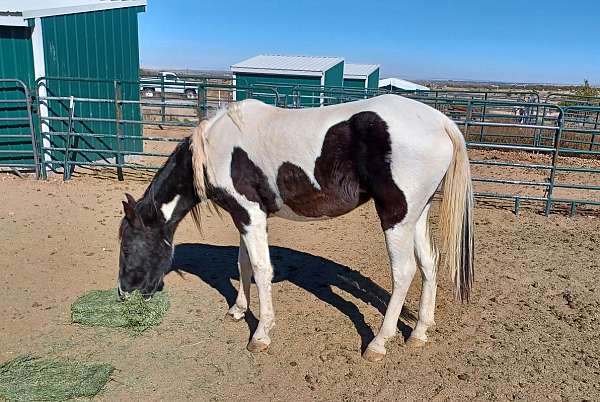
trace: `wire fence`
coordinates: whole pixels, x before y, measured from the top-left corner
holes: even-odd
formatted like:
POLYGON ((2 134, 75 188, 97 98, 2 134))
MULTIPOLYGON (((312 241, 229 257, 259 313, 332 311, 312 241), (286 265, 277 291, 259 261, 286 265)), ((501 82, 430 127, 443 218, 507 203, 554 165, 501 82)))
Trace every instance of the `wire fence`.
MULTIPOLYGON (((392 92, 388 90, 288 85, 236 85, 227 78, 205 78, 196 81, 186 80, 180 86, 160 80, 139 82, 53 77, 38 79, 32 94, 22 82, 10 80, 11 84, 19 88, 20 96, 0 97, 0 167, 31 170, 43 179, 52 172, 62 175, 64 180, 71 179, 78 169, 114 169, 120 181, 128 171, 153 171, 159 168, 178 142, 190 133, 190 128, 233 101, 250 98, 286 108, 314 107, 354 101, 392 92), (13 138, 30 144, 21 151, 6 140, 13 138), (15 105, 22 109, 18 115, 5 113, 15 105), (22 124, 16 131, 7 124, 14 122, 22 124), (27 158, 24 162, 17 162, 19 153, 27 158)), ((436 90, 394 92, 432 106, 452 118, 463 131, 469 148, 477 198, 510 201, 517 214, 524 205, 540 205, 546 215, 558 209, 574 215, 579 211, 597 213, 600 207, 600 99, 550 93, 543 98, 535 91, 481 91, 436 90)))

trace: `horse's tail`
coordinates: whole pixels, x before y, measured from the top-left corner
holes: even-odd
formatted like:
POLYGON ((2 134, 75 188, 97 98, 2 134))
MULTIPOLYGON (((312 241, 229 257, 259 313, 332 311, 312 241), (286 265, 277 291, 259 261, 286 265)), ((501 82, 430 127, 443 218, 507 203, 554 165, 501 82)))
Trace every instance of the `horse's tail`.
POLYGON ((472 185, 469 161, 464 138, 461 132, 454 122, 448 119, 445 125, 445 130, 453 145, 453 153, 451 162, 445 175, 443 187, 443 198, 440 208, 440 229, 442 241, 445 251, 445 263, 448 268, 454 284, 456 300, 469 301, 474 275, 473 259, 474 253, 473 228, 473 200, 472 185))

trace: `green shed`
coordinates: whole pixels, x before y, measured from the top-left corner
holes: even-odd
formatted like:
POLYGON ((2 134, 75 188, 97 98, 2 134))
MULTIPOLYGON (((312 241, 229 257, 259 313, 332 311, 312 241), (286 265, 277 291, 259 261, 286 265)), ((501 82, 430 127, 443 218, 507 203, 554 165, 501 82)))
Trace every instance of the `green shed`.
POLYGON ((320 106, 327 103, 322 87, 341 87, 343 83, 344 59, 339 57, 288 56, 276 55, 259 55, 230 66, 235 87, 234 100, 238 101, 252 97, 274 105, 278 99, 279 105, 302 107, 320 106), (301 91, 298 87, 302 87, 301 91))
POLYGON ((81 162, 115 158, 116 153, 100 151, 142 151, 141 130, 140 124, 126 123, 117 124, 111 119, 140 120, 139 87, 138 13, 145 11, 146 0, 3 0, 0 6, 0 167, 24 167, 33 164, 34 153, 31 141, 26 138, 33 127, 43 148, 40 158, 50 168, 61 166, 64 161, 65 133, 70 130, 73 134, 69 148, 94 151, 72 152, 70 159, 81 162), (24 118, 28 114, 24 102, 24 90, 13 79, 20 79, 41 101, 33 107, 34 114, 30 125, 24 118), (117 145, 116 132, 123 136, 141 137, 122 139, 117 145), (117 110, 115 98, 127 101, 117 110), (107 99, 103 102, 84 101, 85 98, 107 99), (70 129, 68 122, 71 110, 75 114, 70 129))
POLYGON ((377 89, 379 80, 379 65, 355 64, 346 63, 344 69, 343 84, 344 88, 359 89, 377 89))

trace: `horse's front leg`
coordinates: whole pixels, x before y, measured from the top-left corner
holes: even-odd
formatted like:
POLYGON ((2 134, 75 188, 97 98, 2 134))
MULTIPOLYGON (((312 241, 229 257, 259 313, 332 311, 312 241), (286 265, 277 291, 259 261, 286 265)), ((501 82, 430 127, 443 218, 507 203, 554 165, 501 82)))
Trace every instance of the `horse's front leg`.
POLYGON ((258 292, 260 314, 259 323, 247 347, 250 352, 258 352, 266 350, 271 342, 269 335, 270 330, 274 327, 274 311, 272 301, 272 287, 271 283, 273 276, 273 270, 270 259, 267 235, 267 216, 260 208, 256 208, 249 211, 251 223, 243 228, 242 233, 242 239, 247 251, 258 292))
POLYGON ((250 289, 252 274, 252 268, 243 237, 240 235, 240 243, 238 257, 239 285, 237 297, 233 306, 229 309, 228 314, 233 320, 238 321, 244 317, 249 305, 250 289))

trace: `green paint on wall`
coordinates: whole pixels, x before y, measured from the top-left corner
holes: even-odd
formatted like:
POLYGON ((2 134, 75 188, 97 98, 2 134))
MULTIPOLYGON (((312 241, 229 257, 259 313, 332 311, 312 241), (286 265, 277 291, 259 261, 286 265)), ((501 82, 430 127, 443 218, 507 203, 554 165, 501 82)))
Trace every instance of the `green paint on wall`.
POLYGON ((352 79, 344 78, 343 84, 344 88, 359 89, 364 89, 365 87, 365 81, 362 79, 352 79))
POLYGON ((343 80, 344 62, 342 61, 325 72, 324 86, 329 87, 343 87, 343 80))
MULTIPOLYGON (((137 13, 143 11, 143 7, 132 7, 42 18, 46 74, 48 95, 62 97, 74 96, 83 98, 114 99, 116 93, 114 80, 120 81, 121 100, 139 101, 139 85, 138 22, 137 13), (83 78, 84 80, 55 79, 55 77, 83 78)), ((85 134, 106 135, 115 135, 117 131, 116 123, 99 121, 92 119, 114 119, 116 115, 115 103, 96 103, 75 101, 75 117, 89 119, 85 121, 76 121, 73 126, 73 132, 85 134)), ((69 147, 97 151, 97 152, 74 152, 74 159, 81 161, 90 161, 113 158, 116 154, 102 151, 119 149, 115 138, 94 138, 82 136, 74 138, 69 147)), ((49 101, 49 116, 66 118, 65 120, 51 122, 51 145, 57 147, 64 147, 65 141, 64 133, 69 129, 66 120, 69 114, 69 100, 49 101)), ((122 109, 122 119, 139 121, 141 117, 139 104, 123 104, 122 109)), ((121 123, 121 135, 142 137, 141 125, 132 123, 121 123)), ((121 140, 121 150, 134 151, 142 151, 142 141, 134 138, 121 140)), ((54 151, 52 157, 62 161, 64 157, 61 152, 54 151)))
POLYGON ((376 70, 369 75, 367 87, 370 89, 377 89, 379 84, 379 68, 376 69, 376 70))
MULTIPOLYGON (((17 82, 0 82, 0 164, 28 165, 33 163, 31 139, 27 137, 19 138, 9 137, 9 135, 31 135, 31 130, 28 119, 28 115, 25 100, 25 91, 17 82), (24 102, 9 102, 15 100, 21 100, 24 102), (3 120, 5 119, 19 119, 17 120, 3 120)), ((0 26, 0 79, 19 79, 30 88, 34 85, 34 73, 31 38, 31 29, 27 27, 0 26)))
POLYGON ((262 85, 276 88, 279 98, 279 102, 280 106, 290 106, 294 105, 293 90, 295 86, 300 85, 304 87, 315 87, 315 90, 307 89, 300 91, 300 98, 298 101, 301 107, 319 106, 320 102, 320 93, 319 89, 321 81, 320 77, 295 76, 285 76, 262 74, 256 74, 236 73, 236 99, 239 101, 251 97, 270 104, 275 104, 274 92, 260 87, 262 85), (252 97, 250 94, 249 86, 252 86, 252 97))

